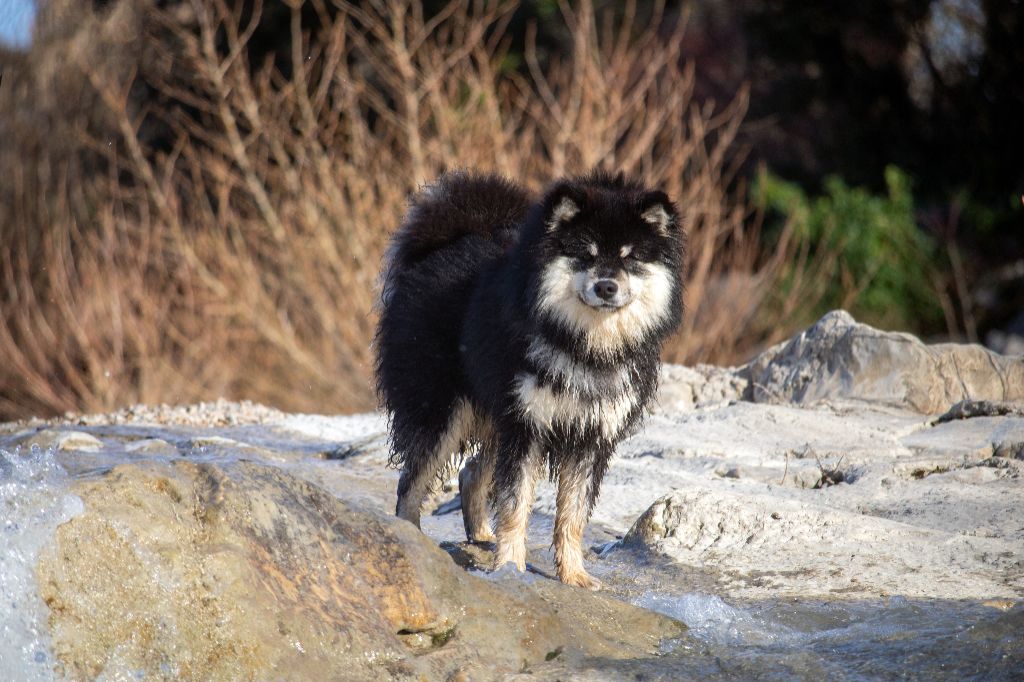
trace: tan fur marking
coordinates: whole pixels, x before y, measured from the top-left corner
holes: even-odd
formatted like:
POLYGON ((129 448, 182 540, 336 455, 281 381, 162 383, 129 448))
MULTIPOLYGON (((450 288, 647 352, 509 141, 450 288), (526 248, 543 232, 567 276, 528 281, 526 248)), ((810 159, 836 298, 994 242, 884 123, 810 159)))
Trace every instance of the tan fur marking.
POLYGON ((411 522, 420 528, 420 517, 423 503, 444 468, 450 466, 454 458, 458 455, 462 443, 470 439, 477 424, 475 413, 467 401, 459 401, 452 412, 449 422, 428 462, 421 469, 405 495, 399 499, 397 506, 397 516, 411 522))
POLYGON ((527 527, 535 495, 535 488, 540 466, 539 450, 533 445, 523 464, 523 469, 519 488, 499 502, 495 561, 494 568, 498 569, 511 561, 519 571, 526 571, 526 543, 527 527))
POLYGON ((546 225, 549 231, 555 231, 561 223, 569 220, 579 213, 579 208, 569 197, 563 197, 559 203, 555 206, 549 219, 546 225))
POLYGON ((584 568, 581 541, 584 530, 590 514, 588 499, 588 486, 590 478, 590 464, 589 460, 568 470, 563 470, 559 477, 556 504, 556 513, 554 535, 555 560, 558 576, 563 583, 589 589, 599 589, 600 583, 591 577, 584 568))
POLYGON ((658 232, 662 234, 667 234, 672 218, 661 204, 655 204, 641 214, 641 218, 650 224, 657 228, 658 232))

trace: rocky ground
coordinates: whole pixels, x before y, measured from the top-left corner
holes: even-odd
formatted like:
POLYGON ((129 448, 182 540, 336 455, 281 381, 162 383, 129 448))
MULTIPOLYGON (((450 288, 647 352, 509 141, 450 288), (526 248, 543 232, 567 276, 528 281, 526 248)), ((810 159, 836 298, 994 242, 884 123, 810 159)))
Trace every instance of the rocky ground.
POLYGON ((542 485, 531 522, 529 573, 484 573, 490 549, 464 544, 455 487, 439 489, 422 534, 391 516, 397 475, 386 467, 386 423, 380 415, 341 417, 287 415, 262 406, 221 402, 181 408, 136 407, 107 415, 0 425, 0 478, 14 476, 20 459, 50 453, 71 475, 65 486, 82 504, 37 554, 35 573, 57 669, 72 677, 414 679, 705 677, 741 679, 756 673, 807 678, 986 674, 994 680, 1024 672, 1024 651, 1009 634, 1024 627, 1024 358, 995 355, 978 346, 925 345, 913 337, 870 329, 835 311, 810 329, 739 368, 666 366, 658 404, 642 431, 619 447, 588 532, 589 567, 608 587, 600 594, 565 587, 551 579, 550 528, 554 505, 553 486, 542 485), (871 640, 877 648, 840 661, 829 656, 837 623, 889 608, 914 623, 946 604, 957 619, 975 618, 985 642, 963 652, 965 630, 954 623, 922 635, 904 653, 889 635, 851 634, 848 646, 871 640), (701 630, 716 617, 727 622, 727 637, 707 638, 701 630), (750 626, 751 617, 775 614, 767 631, 750 626), (936 668, 913 657, 934 644, 936 668))

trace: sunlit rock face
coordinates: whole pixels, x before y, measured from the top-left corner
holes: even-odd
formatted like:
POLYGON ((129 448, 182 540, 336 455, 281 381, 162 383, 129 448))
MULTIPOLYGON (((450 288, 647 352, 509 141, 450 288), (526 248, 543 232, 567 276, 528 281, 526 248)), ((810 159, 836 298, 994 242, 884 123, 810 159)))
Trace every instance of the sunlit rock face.
POLYGON ((383 679, 426 676, 438 680, 461 669, 490 674, 521 669, 525 662, 542 662, 554 650, 567 657, 597 654, 622 658, 656 651, 662 638, 681 634, 680 623, 614 600, 595 598, 559 610, 560 603, 579 596, 551 581, 539 592, 467 575, 433 542, 408 523, 351 505, 277 468, 249 463, 204 464, 181 460, 120 465, 98 479, 80 482, 73 490, 84 501, 85 512, 61 526, 37 566, 41 594, 49 608, 53 647, 63 673, 74 678, 145 676, 200 679, 383 679))
POLYGON ((979 345, 949 344, 927 345, 910 334, 881 331, 855 321, 847 312, 839 310, 829 313, 806 331, 762 354, 742 369, 739 374, 749 382, 748 397, 757 402, 811 404, 821 400, 854 400, 898 407, 926 414, 942 413, 958 401, 979 398, 998 401, 1024 401, 1024 363, 1020 358, 996 354, 979 345))

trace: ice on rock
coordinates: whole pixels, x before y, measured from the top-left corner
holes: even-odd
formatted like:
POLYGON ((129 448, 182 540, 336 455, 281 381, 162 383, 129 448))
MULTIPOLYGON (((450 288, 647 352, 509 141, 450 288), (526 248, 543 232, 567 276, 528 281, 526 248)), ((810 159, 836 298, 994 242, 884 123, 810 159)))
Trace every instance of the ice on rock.
POLYGON ((69 476, 57 461, 52 449, 44 450, 34 445, 28 453, 0 449, 0 680, 49 680, 54 678, 54 663, 47 626, 47 608, 40 597, 35 572, 36 561, 40 551, 51 539, 57 527, 84 510, 81 500, 68 492, 69 476))
POLYGON ((647 591, 634 601, 635 605, 673 617, 685 623, 692 634, 705 641, 723 645, 767 645, 778 644, 792 638, 793 633, 777 623, 764 622, 749 612, 731 606, 715 595, 689 593, 677 596, 665 595, 647 591))

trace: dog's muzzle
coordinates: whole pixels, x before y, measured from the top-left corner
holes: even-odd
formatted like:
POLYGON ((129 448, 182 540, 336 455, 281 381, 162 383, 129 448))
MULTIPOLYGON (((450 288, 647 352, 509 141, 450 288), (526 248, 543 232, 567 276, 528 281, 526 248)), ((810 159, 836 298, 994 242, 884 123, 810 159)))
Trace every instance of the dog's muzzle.
POLYGON ((581 301, 590 307, 597 309, 610 311, 618 309, 628 304, 632 299, 628 286, 612 278, 588 278, 585 285, 579 293, 581 301))

